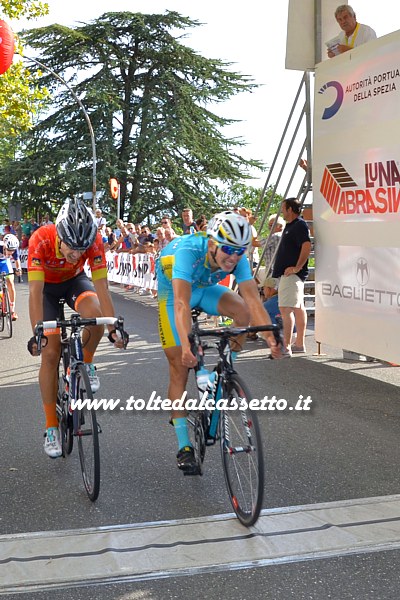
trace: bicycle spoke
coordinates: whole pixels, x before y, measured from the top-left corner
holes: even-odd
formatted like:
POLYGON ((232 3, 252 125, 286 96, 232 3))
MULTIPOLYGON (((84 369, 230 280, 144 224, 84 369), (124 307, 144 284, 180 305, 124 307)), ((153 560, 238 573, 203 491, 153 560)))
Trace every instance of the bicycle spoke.
MULTIPOLYGON (((100 461, 98 431, 96 415, 94 410, 86 406, 77 409, 74 416, 75 422, 74 433, 77 438, 82 474, 85 487, 90 500, 95 501, 98 497, 100 486, 100 461)), ((92 401, 93 397, 88 376, 84 365, 78 365, 76 376, 76 399, 82 402, 86 400, 92 401)))
MULTIPOLYGON (((221 424, 221 448, 225 478, 230 499, 235 512, 242 523, 248 526, 254 524, 258 517, 262 506, 264 479, 264 471, 260 432, 257 417, 248 410, 232 410, 223 412, 221 424)), ((224 397, 230 400, 234 399, 239 403, 242 398, 248 401, 251 397, 241 379, 236 375, 232 375, 231 381, 227 383, 224 392, 224 397)))
POLYGON ((10 300, 8 290, 6 287, 3 292, 3 326, 2 331, 4 328, 4 323, 6 328, 7 337, 10 338, 12 337, 13 327, 11 308, 10 300))

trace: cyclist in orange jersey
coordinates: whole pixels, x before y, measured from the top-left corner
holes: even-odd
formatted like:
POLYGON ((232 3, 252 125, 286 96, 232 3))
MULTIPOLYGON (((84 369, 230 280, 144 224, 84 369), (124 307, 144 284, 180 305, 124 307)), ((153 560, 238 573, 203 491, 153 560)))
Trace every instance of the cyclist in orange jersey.
MULTIPOLYGON (((106 262, 103 242, 92 213, 80 199, 66 201, 60 211, 55 223, 40 227, 30 236, 28 254, 29 310, 31 323, 33 332, 38 321, 58 319, 59 299, 64 298, 69 306, 83 317, 88 318, 115 315, 113 304, 108 288, 106 262), (87 260, 91 271, 92 282, 84 271, 84 265, 87 260)), ((57 368, 60 357, 60 345, 59 330, 48 330, 42 348, 39 381, 46 420, 46 427, 44 449, 47 455, 54 458, 61 456, 61 447, 56 410, 57 382, 57 368)), ((94 393, 101 387, 93 362, 93 357, 104 331, 104 326, 87 327, 83 333, 84 354, 83 358, 86 363, 92 390, 94 393)), ((119 338, 112 326, 108 326, 108 340, 119 348, 123 348, 123 340, 119 338)), ((33 356, 37 354, 36 339, 34 335, 28 342, 28 349, 33 356)))

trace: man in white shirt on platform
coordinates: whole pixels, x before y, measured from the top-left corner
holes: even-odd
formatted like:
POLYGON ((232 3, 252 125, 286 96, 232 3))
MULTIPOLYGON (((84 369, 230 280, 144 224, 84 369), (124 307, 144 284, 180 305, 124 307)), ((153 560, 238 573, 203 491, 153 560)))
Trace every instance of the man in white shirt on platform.
POLYGON ((335 12, 335 17, 339 25, 342 30, 338 36, 338 42, 333 46, 328 45, 328 56, 332 58, 337 55, 343 53, 377 38, 376 32, 371 27, 357 22, 355 13, 351 6, 347 5, 339 5, 335 12))

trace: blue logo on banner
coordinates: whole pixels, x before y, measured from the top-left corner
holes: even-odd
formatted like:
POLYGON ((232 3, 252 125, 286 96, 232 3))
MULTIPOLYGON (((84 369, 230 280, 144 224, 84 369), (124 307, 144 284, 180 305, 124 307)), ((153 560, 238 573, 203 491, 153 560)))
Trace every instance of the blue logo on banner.
POLYGON ((337 93, 336 98, 332 105, 326 108, 325 109, 322 118, 324 120, 332 118, 336 114, 340 108, 342 104, 344 96, 344 92, 342 86, 339 82, 335 81, 331 81, 322 86, 318 93, 323 94, 325 90, 331 87, 334 87, 337 93))

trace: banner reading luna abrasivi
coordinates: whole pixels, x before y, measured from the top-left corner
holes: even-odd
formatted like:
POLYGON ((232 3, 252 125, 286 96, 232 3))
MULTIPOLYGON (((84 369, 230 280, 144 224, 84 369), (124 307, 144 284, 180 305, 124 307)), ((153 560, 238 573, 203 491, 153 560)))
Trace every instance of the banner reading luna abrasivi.
POLYGON ((400 363, 400 109, 400 30, 368 43, 317 65, 316 72, 314 106, 313 187, 314 222, 316 245, 316 338, 320 342, 392 362, 400 363))

